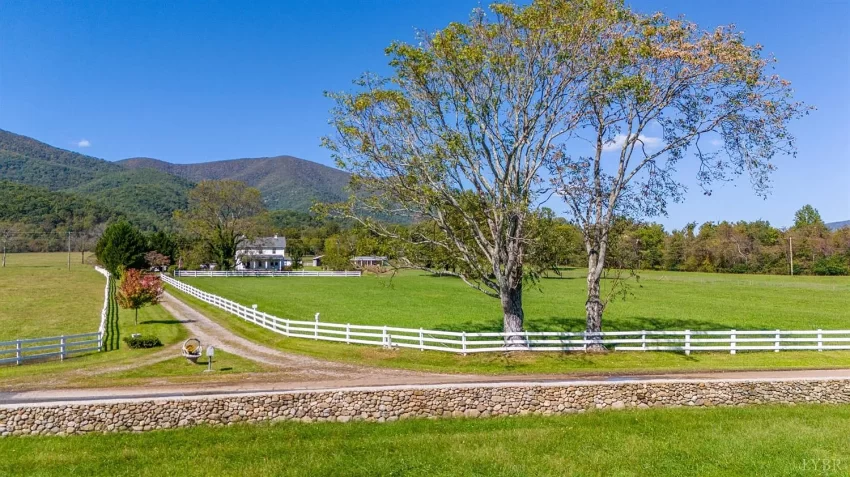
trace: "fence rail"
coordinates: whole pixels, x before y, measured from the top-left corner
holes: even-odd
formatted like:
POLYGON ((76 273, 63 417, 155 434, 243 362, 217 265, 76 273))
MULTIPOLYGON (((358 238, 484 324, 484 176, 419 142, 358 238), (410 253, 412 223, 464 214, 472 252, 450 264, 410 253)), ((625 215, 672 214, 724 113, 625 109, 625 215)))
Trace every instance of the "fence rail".
POLYGON ((687 353, 705 351, 724 351, 735 355, 738 351, 829 350, 850 350, 850 330, 805 330, 785 331, 781 330, 665 331, 608 331, 597 333, 575 332, 523 332, 519 333, 489 332, 476 333, 320 322, 318 313, 314 321, 283 319, 206 292, 163 274, 163 281, 180 291, 262 327, 285 336, 344 343, 440 351, 465 354, 470 353, 512 351, 584 351, 591 345, 601 344, 616 351, 674 351, 687 353))
POLYGON ((0 364, 14 364, 19 365, 26 361, 35 360, 40 360, 57 357, 63 360, 72 355, 86 352, 99 351, 101 346, 101 332, 96 332, 88 333, 41 338, 21 339, 10 341, 0 342, 0 364))
POLYGON ((108 313, 111 274, 103 268, 95 266, 95 270, 106 277, 106 283, 104 291, 104 303, 101 313, 99 331, 87 333, 37 338, 19 339, 8 341, 0 342, 0 365, 11 364, 20 365, 27 361, 48 359, 58 357, 62 360, 73 355, 81 353, 101 351, 103 346, 103 341, 108 313))
POLYGON ((265 270, 242 270, 224 271, 202 270, 177 270, 173 272, 175 277, 361 277, 361 271, 313 271, 303 270, 287 271, 265 270))

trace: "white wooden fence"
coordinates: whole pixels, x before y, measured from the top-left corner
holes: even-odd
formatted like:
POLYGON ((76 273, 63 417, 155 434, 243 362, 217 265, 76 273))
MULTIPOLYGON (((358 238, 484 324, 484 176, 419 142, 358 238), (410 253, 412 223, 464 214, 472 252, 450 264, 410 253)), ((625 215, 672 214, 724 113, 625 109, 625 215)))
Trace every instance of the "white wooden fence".
POLYGON ((571 332, 524 332, 520 333, 486 332, 475 333, 405 328, 386 326, 373 326, 320 322, 318 312, 314 321, 301 321, 280 318, 206 292, 164 275, 163 281, 181 291, 248 321, 285 336, 347 343, 451 352, 465 354, 469 353, 513 351, 585 351, 589 345, 600 343, 615 351, 676 351, 688 354, 699 351, 723 351, 734 354, 738 351, 827 350, 850 350, 850 330, 820 330, 798 331, 767 330, 763 331, 740 330, 706 331, 607 331, 599 333, 571 332))
POLYGON ((97 332, 39 338, 22 339, 0 342, 0 364, 14 364, 19 365, 27 361, 36 360, 41 360, 58 357, 62 360, 66 358, 80 353, 93 352, 102 350, 103 339, 107 322, 111 276, 109 272, 99 267, 94 268, 106 277, 106 283, 104 293, 104 302, 101 314, 100 325, 97 332))
POLYGON ((303 270, 287 271, 265 270, 240 270, 226 271, 204 270, 175 270, 173 276, 180 277, 361 277, 361 271, 315 271, 303 270))
POLYGON ((66 335, 54 337, 26 339, 20 339, 12 341, 0 342, 0 364, 14 364, 19 365, 28 360, 41 360, 54 357, 65 358, 75 354, 100 350, 102 337, 101 332, 93 332, 73 335, 66 335))

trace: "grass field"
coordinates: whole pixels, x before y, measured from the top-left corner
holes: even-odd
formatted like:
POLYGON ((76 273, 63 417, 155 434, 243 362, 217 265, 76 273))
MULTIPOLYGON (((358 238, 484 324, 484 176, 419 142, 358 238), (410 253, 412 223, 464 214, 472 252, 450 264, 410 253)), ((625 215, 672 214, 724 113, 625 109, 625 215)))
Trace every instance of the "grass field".
MULTIPOLYGON (((850 277, 798 277, 662 272, 641 272, 641 281, 631 283, 632 296, 611 303, 605 312, 604 329, 615 330, 802 329, 850 329, 850 277)), ((320 277, 298 278, 200 278, 184 279, 187 283, 246 305, 257 304, 259 309, 280 317, 311 320, 316 312, 321 312, 321 321, 463 331, 501 331, 501 313, 498 301, 469 288, 458 279, 411 272, 393 277, 330 278, 320 277)), ((563 278, 541 279, 538 288, 527 287, 524 296, 527 330, 584 330, 585 281, 580 270, 567 272, 563 278)))
POLYGON ((100 323, 100 312, 103 306, 105 277, 94 270, 91 265, 80 264, 80 254, 72 254, 71 271, 67 267, 67 254, 55 253, 8 254, 6 268, 0 268, 0 341, 22 338, 46 337, 97 331, 100 323))
POLYGON ((682 353, 662 352, 612 352, 603 354, 522 352, 473 354, 466 356, 448 353, 407 349, 391 349, 291 338, 269 331, 171 288, 170 293, 236 334, 250 340, 286 351, 313 356, 318 358, 366 365, 449 373, 508 374, 542 373, 588 375, 634 373, 673 373, 718 370, 755 370, 812 368, 821 369, 850 367, 850 351, 811 352, 795 351, 776 353, 754 352, 739 352, 736 356, 721 352, 697 353, 687 356, 682 353))
POLYGON ((63 476, 133 475, 138 476, 184 475, 201 472, 205 475, 600 475, 610 476, 653 475, 677 476, 846 475, 850 469, 849 427, 850 406, 813 406, 692 409, 660 409, 640 411, 596 412, 571 416, 499 418, 475 420, 415 420, 384 423, 237 425, 221 428, 203 427, 136 434, 91 435, 71 437, 28 437, 0 439, 0 475, 63 476))

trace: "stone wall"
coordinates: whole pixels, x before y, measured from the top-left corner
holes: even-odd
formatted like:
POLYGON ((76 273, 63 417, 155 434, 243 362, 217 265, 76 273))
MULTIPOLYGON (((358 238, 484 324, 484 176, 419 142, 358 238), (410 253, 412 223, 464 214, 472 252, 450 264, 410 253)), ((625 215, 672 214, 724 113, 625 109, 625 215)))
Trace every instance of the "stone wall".
POLYGON ((205 424, 219 425, 232 423, 293 420, 305 422, 324 421, 346 422, 356 420, 384 422, 410 418, 511 416, 531 414, 546 415, 582 412, 589 410, 687 406, 732 406, 771 403, 850 403, 850 379, 828 380, 738 381, 654 381, 626 383, 541 384, 531 385, 473 385, 429 386, 418 388, 271 393, 267 394, 56 405, 0 406, 0 436, 21 435, 63 435, 93 432, 145 431, 205 424))

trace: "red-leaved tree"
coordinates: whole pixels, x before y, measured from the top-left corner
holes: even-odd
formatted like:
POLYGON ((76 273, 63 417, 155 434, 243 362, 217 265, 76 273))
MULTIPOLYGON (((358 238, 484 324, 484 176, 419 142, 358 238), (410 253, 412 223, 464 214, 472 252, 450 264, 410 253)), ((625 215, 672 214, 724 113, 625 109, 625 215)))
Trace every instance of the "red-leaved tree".
POLYGON ((125 272, 120 285, 117 296, 118 303, 122 308, 135 310, 135 324, 138 325, 138 309, 144 306, 158 304, 164 291, 160 278, 156 275, 143 273, 141 270, 134 269, 130 269, 125 272))

